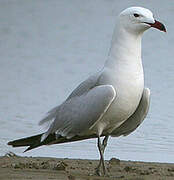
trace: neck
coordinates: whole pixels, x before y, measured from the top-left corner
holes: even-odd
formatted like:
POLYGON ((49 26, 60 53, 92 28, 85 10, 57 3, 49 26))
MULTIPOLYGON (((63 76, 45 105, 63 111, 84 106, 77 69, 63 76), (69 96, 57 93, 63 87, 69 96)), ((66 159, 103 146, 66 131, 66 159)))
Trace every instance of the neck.
POLYGON ((136 64, 140 64, 141 66, 141 40, 142 34, 133 34, 133 33, 128 31, 123 28, 117 28, 121 26, 118 25, 114 32, 113 36, 110 50, 109 54, 108 59, 105 64, 105 66, 110 68, 114 68, 118 67, 119 64, 122 64, 130 66, 136 64))

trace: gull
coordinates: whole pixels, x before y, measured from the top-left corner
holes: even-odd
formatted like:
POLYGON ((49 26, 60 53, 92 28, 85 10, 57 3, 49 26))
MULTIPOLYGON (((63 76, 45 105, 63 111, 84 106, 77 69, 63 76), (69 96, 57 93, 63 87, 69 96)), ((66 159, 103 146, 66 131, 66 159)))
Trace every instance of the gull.
POLYGON ((151 11, 142 7, 131 7, 124 10, 118 15, 115 29, 113 34, 110 51, 107 59, 102 70, 96 73, 80 84, 69 96, 63 103, 49 111, 46 117, 41 120, 39 124, 49 123, 49 126, 46 132, 37 135, 8 142, 8 145, 12 145, 13 147, 30 146, 25 151, 44 145, 56 144, 81 140, 92 138, 97 138, 97 144, 100 155, 100 161, 96 171, 97 175, 106 174, 106 170, 104 162, 104 152, 109 136, 115 136, 117 137, 122 135, 126 136, 132 132, 142 123, 148 112, 150 101, 150 90, 144 87, 144 75, 141 56, 141 41, 143 33, 147 30, 152 27, 162 31, 166 32, 165 26, 159 21, 155 20, 151 11), (104 135, 104 141, 100 140, 104 135))

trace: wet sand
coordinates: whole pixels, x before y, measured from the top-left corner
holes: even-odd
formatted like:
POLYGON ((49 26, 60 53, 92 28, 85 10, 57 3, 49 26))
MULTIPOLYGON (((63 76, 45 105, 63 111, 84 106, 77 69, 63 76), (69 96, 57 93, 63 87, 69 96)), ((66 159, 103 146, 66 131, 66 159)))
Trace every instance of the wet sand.
POLYGON ((117 180, 115 179, 122 180, 174 180, 174 164, 162 163, 139 162, 125 161, 120 160, 115 158, 110 159, 110 160, 105 162, 107 169, 107 176, 103 177, 98 177, 100 176, 95 175, 95 168, 99 162, 96 160, 92 160, 70 159, 64 159, 41 157, 21 157, 16 155, 12 153, 9 153, 4 156, 0 158, 0 180, 16 180, 14 179, 23 180, 29 180, 27 179, 36 180, 44 180, 48 179, 65 180, 117 180))

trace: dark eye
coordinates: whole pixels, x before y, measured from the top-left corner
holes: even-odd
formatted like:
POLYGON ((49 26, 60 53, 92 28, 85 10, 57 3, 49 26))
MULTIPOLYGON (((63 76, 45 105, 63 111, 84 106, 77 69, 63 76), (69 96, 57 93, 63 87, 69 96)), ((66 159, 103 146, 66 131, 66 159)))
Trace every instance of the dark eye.
POLYGON ((140 15, 136 13, 132 14, 135 16, 133 17, 139 17, 140 15))

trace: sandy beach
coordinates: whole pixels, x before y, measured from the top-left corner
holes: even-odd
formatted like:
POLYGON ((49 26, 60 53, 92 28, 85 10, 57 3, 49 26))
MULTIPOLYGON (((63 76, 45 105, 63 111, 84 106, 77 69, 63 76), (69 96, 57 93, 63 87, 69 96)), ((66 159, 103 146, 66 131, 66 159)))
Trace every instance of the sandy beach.
POLYGON ((113 180, 117 179, 130 180, 174 180, 174 164, 164 163, 139 162, 127 161, 123 161, 116 158, 112 158, 108 161, 106 161, 107 172, 107 176, 103 177, 98 177, 100 176, 95 175, 95 168, 98 164, 98 160, 93 160, 71 159, 64 159, 44 157, 24 157, 18 156, 12 153, 9 153, 4 156, 0 157, 0 179, 5 180, 16 180, 14 179, 23 180, 31 179, 34 180, 52 179, 61 180, 113 180))

